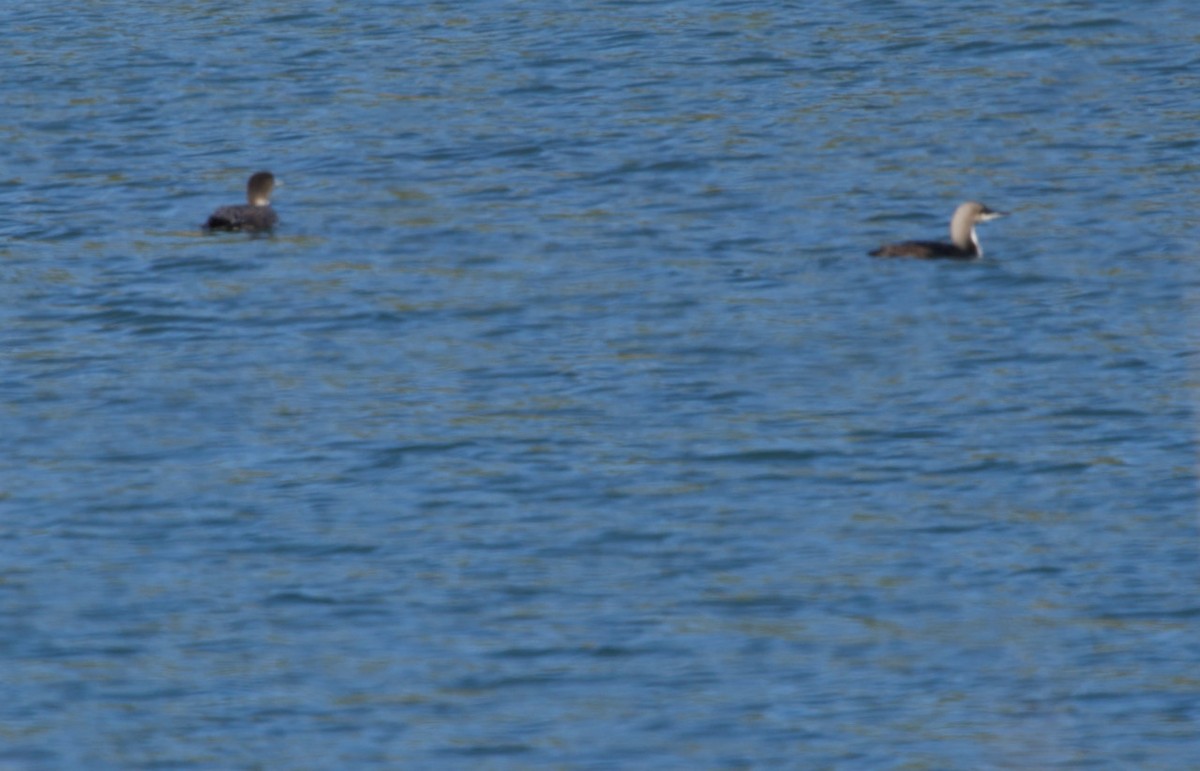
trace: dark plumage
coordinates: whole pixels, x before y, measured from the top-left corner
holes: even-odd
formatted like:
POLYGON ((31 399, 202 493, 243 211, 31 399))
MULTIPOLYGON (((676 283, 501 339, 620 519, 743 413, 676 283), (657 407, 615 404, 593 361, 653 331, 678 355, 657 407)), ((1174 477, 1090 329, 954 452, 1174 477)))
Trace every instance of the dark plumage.
POLYGON ((207 230, 254 231, 271 230, 278 223, 278 216, 270 205, 270 196, 276 184, 275 176, 267 171, 261 171, 251 176, 247 185, 247 204, 223 206, 210 215, 204 226, 207 230))
POLYGON ((994 211, 979 202, 965 202, 958 207, 953 217, 950 228, 952 239, 951 243, 928 241, 911 241, 885 245, 871 252, 870 256, 889 257, 910 257, 924 259, 973 259, 983 255, 975 230, 975 225, 1004 215, 1005 213, 994 211))
POLYGON ((979 256, 979 252, 973 244, 964 249, 950 243, 931 241, 909 241, 884 245, 869 253, 871 256, 886 257, 908 257, 928 259, 973 259, 979 256))

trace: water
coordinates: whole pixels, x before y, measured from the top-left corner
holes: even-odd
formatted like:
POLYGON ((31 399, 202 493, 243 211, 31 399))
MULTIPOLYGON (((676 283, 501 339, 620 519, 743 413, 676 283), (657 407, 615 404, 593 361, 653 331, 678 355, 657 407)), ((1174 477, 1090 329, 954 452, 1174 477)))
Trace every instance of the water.
POLYGON ((1199 22, 1190 2, 976 2, 936 17, 934 6, 878 1, 815 9, 736 2, 88 4, 78 9, 17 1, 0 12, 6 67, 0 179, 0 429, 7 440, 0 473, 1 763, 6 768, 922 768, 1191 767, 1200 755, 1197 618, 1195 215, 1199 22), (939 237, 956 203, 971 197, 1014 214, 980 229, 987 259, 969 265, 870 260, 864 254, 886 239, 939 237), (274 201, 285 224, 274 237, 203 236, 197 226, 261 167, 285 180, 274 201))

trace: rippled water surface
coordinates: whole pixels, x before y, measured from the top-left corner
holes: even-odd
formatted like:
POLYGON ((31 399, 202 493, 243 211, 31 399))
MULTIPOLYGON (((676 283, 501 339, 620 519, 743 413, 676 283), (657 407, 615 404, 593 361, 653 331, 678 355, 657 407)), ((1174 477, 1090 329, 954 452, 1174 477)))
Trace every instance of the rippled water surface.
POLYGON ((1186 768, 1200 758, 1200 651, 1196 465, 1200 19, 1191 0, 927 3, 881 0, 819 6, 733 2, 18 3, 0 9, 6 65, 0 84, 0 435, 0 763, 6 768, 1186 768), (887 239, 939 237, 956 203, 973 197, 1012 214, 980 229, 987 257, 971 264, 872 260, 865 253, 887 239), (285 181, 274 200, 284 225, 271 237, 200 233, 209 210, 240 199, 247 175, 266 167, 285 181))

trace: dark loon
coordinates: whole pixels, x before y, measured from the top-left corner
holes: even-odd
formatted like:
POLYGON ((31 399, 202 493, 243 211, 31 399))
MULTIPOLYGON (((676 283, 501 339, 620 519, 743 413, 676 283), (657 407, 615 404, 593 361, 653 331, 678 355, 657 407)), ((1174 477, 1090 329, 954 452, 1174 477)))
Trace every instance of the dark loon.
POLYGON ((270 196, 276 184, 275 178, 270 171, 260 171, 251 176, 247 185, 247 204, 224 206, 217 209, 208 219, 204 226, 207 230, 256 231, 269 230, 275 226, 278 220, 277 215, 270 205, 270 196))
POLYGON ((983 255, 975 229, 976 224, 994 219, 1006 214, 995 211, 980 203, 971 201, 961 204, 954 213, 950 228, 952 243, 925 241, 911 241, 885 245, 871 252, 870 256, 889 257, 909 257, 929 259, 972 259, 983 255))

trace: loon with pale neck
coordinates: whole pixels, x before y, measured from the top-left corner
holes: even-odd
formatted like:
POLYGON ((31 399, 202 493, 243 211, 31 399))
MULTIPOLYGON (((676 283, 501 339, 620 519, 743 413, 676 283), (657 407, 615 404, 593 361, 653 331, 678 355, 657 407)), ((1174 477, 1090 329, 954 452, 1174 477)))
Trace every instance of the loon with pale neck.
POLYGON ((271 230, 278 221, 277 215, 270 205, 270 196, 276 184, 275 176, 270 171, 260 171, 251 176, 247 185, 247 196, 248 204, 233 205, 220 207, 209 217, 204 227, 209 230, 252 231, 271 230))
POLYGON ((910 257, 928 259, 973 259, 984 255, 975 230, 976 224, 989 221, 1005 215, 1005 213, 992 210, 982 203, 971 201, 960 204, 951 221, 950 230, 952 243, 929 241, 911 241, 885 245, 871 252, 870 256, 889 257, 910 257))

